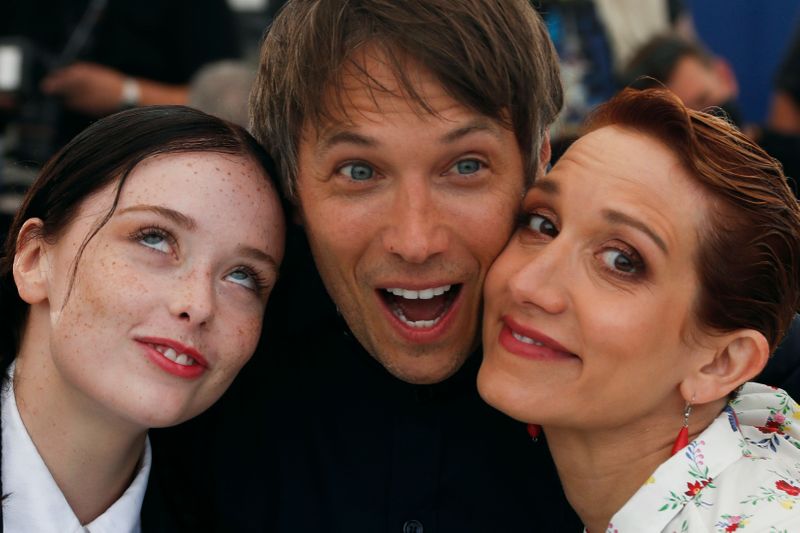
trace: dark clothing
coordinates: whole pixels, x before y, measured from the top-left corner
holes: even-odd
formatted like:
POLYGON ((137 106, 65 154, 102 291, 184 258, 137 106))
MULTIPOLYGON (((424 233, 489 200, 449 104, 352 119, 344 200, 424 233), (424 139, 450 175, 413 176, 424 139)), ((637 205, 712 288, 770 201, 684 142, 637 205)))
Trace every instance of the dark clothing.
POLYGON ((773 355, 767 366, 760 375, 752 380, 757 382, 779 387, 787 392, 793 398, 800 397, 800 315, 796 315, 787 334, 773 355))
MULTIPOLYGON (((796 195, 800 198, 800 188, 798 184, 800 180, 800 135, 773 131, 766 127, 759 142, 764 149, 783 164, 784 170, 796 195)), ((775 86, 777 90, 784 91, 793 101, 796 106, 800 109, 800 28, 798 28, 790 46, 785 55, 778 69, 775 79, 775 86)))
POLYGON ((793 99, 798 106, 800 106, 800 28, 798 28, 782 62, 778 69, 775 82, 776 88, 787 92, 793 99))
MULTIPOLYGON (((275 295, 284 313, 272 316, 272 329, 265 336, 270 354, 258 353, 226 396, 209 413, 177 430, 153 433, 154 473, 168 485, 184 476, 193 477, 191 502, 175 504, 185 510, 186 531, 235 531, 407 533, 507 533, 541 531, 580 531, 580 522, 566 502, 545 442, 532 443, 525 427, 486 405, 478 395, 475 382, 481 354, 475 353, 455 376, 436 385, 412 385, 394 378, 357 343, 325 295, 307 249, 299 265, 297 248, 286 255, 296 261, 284 269, 284 293, 275 295), (202 457, 176 471, 187 450, 202 451, 202 457)), ((164 491, 170 494, 185 494, 175 484, 164 491)))

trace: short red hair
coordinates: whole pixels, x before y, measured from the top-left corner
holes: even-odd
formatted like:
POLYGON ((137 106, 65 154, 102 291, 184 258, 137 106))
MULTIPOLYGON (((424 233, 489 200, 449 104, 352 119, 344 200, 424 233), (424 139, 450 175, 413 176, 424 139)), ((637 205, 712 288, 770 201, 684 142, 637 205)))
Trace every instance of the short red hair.
POLYGON ((788 185, 780 164, 725 120, 705 113, 688 109, 677 96, 664 89, 625 89, 608 102, 598 107, 587 121, 586 132, 612 125, 633 129, 660 141, 678 157, 693 180, 709 194, 711 217, 706 228, 699 228, 700 244, 696 259, 700 288, 695 311, 701 325, 723 333, 746 327, 763 333, 773 350, 783 337, 800 305, 800 205, 788 185))

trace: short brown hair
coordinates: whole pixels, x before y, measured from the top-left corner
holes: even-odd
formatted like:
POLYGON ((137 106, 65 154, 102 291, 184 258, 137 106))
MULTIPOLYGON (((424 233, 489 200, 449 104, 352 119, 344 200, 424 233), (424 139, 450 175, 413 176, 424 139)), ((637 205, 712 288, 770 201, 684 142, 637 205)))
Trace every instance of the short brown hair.
POLYGON ((725 120, 685 107, 678 97, 663 89, 634 90, 627 89, 596 110, 587 123, 588 132, 611 125, 631 128, 651 136, 665 145, 677 156, 689 174, 710 196, 710 218, 706 228, 700 228, 700 241, 696 262, 700 283, 700 293, 695 305, 695 312, 700 324, 721 333, 742 328, 754 329, 764 334, 773 350, 783 337, 800 303, 800 206, 788 185, 780 164, 725 120))
POLYGON ((552 122, 562 105, 562 94, 556 54, 542 20, 527 0, 290 0, 276 17, 263 42, 259 69, 250 99, 252 132, 274 157, 280 168, 286 193, 293 198, 298 166, 298 148, 303 128, 308 125, 318 126, 343 111, 340 91, 343 66, 353 64, 372 83, 354 53, 366 46, 375 46, 386 55, 404 94, 426 112, 432 111, 404 72, 404 60, 410 59, 432 73, 453 98, 466 107, 497 120, 514 131, 525 162, 529 183, 535 177, 539 149, 545 128, 552 122), (330 90, 334 93, 333 102, 322 97, 330 90))

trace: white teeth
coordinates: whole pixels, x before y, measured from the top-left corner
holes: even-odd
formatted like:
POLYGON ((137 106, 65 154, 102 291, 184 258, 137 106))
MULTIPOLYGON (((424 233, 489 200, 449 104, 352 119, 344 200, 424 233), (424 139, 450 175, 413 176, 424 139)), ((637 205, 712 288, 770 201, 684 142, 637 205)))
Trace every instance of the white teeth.
POLYGON ((512 331, 512 336, 519 341, 528 344, 539 346, 544 346, 544 344, 531 338, 524 336, 512 331))
POLYGON ((153 348, 170 360, 180 365, 187 366, 193 366, 196 362, 193 358, 185 354, 179 354, 172 348, 160 345, 155 345, 154 343, 153 348))
POLYGON ((418 299, 430 299, 436 296, 439 296, 450 290, 451 285, 446 285, 442 286, 420 290, 409 290, 401 288, 387 288, 386 291, 396 296, 411 300, 418 299))
POLYGON ((441 317, 437 317, 436 319, 432 320, 426 320, 412 321, 406 318, 402 311, 398 308, 393 310, 395 315, 405 324, 413 328, 420 329, 430 328, 436 325, 440 321, 441 317))

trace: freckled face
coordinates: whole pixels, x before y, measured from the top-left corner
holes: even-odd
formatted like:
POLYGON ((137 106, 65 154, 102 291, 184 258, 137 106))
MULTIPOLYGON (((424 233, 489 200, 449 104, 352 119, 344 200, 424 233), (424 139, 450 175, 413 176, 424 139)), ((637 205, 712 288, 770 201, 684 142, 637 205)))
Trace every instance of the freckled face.
POLYGON ((708 212, 706 199, 667 147, 649 137, 618 127, 605 127, 581 138, 527 194, 523 206, 528 216, 490 270, 485 286, 484 359, 478 378, 479 391, 487 402, 517 419, 561 428, 617 427, 680 404, 678 385, 688 372, 693 353, 700 349, 692 307, 699 288, 695 260, 700 232, 708 212))
POLYGON ((176 424, 203 411, 220 396, 255 350, 267 297, 276 278, 275 264, 282 258, 285 229, 277 196, 260 169, 246 157, 204 152, 159 155, 145 160, 132 171, 124 186, 114 215, 85 246, 71 292, 65 302, 73 262, 81 243, 112 206, 115 183, 84 201, 75 219, 55 243, 46 247, 51 354, 62 386, 88 398, 100 408, 146 428, 176 424))
POLYGON ((367 87, 361 75, 346 71, 343 81, 346 116, 318 130, 307 126, 299 146, 298 196, 304 222, 316 264, 330 294, 360 343, 395 376, 410 383, 438 383, 457 371, 475 345, 482 287, 486 271, 509 237, 523 189, 523 163, 515 135, 495 121, 471 111, 452 99, 429 74, 412 64, 407 73, 435 113, 424 112, 404 98, 386 61, 365 53, 364 66, 383 88, 367 87))

